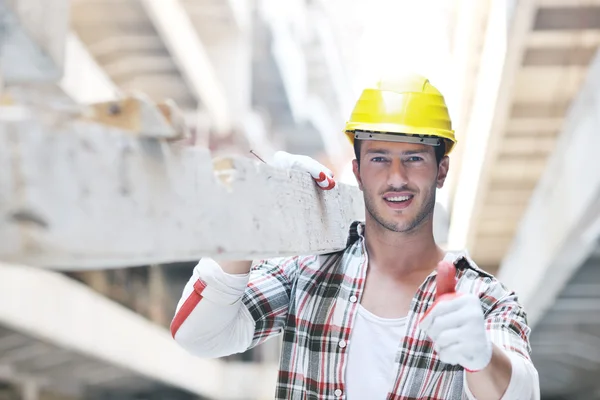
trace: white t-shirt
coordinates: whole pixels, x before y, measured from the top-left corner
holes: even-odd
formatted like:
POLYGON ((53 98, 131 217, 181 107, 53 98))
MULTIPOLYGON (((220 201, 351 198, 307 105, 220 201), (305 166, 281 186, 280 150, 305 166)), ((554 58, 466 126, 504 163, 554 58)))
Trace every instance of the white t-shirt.
POLYGON ((396 375, 395 358, 402 338, 405 334, 406 326, 406 317, 402 318, 391 319, 378 317, 360 305, 349 342, 348 362, 346 372, 346 392, 348 400, 362 400, 366 399, 383 400, 387 398, 388 391, 392 389, 396 375))

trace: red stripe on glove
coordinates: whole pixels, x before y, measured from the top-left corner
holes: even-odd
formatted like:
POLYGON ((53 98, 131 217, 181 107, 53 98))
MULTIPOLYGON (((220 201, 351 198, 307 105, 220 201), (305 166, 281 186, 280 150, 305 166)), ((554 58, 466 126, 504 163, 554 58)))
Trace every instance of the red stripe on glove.
POLYGON ((325 179, 328 179, 325 173, 321 171, 318 178, 312 178, 318 183, 325 181, 325 179))
POLYGON ((206 287, 206 283, 201 280, 197 280, 194 285, 194 289, 178 311, 171 323, 170 329, 173 339, 177 332, 183 323, 189 316, 194 309, 198 304, 203 297, 201 294, 206 287))
POLYGON ((334 188, 336 184, 334 180, 333 179, 328 177, 324 172, 320 172, 319 178, 312 178, 318 183, 324 182, 326 179, 328 183, 329 184, 325 187, 321 187, 323 186, 317 185, 323 190, 330 190, 334 188))

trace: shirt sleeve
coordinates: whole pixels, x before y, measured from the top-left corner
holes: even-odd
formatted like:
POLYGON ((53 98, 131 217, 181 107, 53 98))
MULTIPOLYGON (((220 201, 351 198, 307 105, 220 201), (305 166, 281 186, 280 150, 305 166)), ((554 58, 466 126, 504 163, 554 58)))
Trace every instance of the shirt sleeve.
POLYGON ((252 268, 250 281, 242 300, 247 310, 252 317, 255 328, 250 347, 253 347, 282 332, 287 319, 293 282, 295 281, 301 260, 298 256, 290 258, 262 261, 252 268))
MULTIPOLYGON (((529 338, 531 330, 527 323, 527 317, 523 307, 519 304, 517 294, 509 291, 498 281, 493 281, 482 297, 482 303, 486 306, 485 321, 488 334, 493 343, 503 350, 511 361, 512 370, 511 379, 502 399, 513 399, 540 400, 538 372, 530 359, 531 349, 529 338)), ((464 382, 465 392, 470 400, 476 400, 467 386, 466 374, 464 374, 464 382)))
MULTIPOLYGON (((525 400, 540 400, 539 377, 536 369, 530 361, 513 352, 508 352, 504 350, 505 353, 511 361, 512 371, 509 385, 501 399, 502 400, 522 399, 525 400)), ((468 387, 467 375, 463 374, 463 385, 465 389, 465 394, 469 400, 477 400, 468 387)))
POLYGON ((493 343, 509 353, 516 353, 527 360, 531 362, 530 356, 531 352, 529 337, 531 330, 527 323, 527 317, 525 311, 518 301, 518 297, 514 292, 510 292, 496 280, 484 294, 482 300, 484 304, 489 304, 490 306, 485 315, 486 328, 493 343))
POLYGON ((298 257, 285 259, 276 259, 255 263, 249 274, 234 275, 225 273, 215 261, 209 258, 202 259, 194 269, 191 277, 184 289, 171 324, 171 333, 178 344, 194 355, 214 358, 242 352, 281 332, 287 314, 292 278, 294 280, 298 257))

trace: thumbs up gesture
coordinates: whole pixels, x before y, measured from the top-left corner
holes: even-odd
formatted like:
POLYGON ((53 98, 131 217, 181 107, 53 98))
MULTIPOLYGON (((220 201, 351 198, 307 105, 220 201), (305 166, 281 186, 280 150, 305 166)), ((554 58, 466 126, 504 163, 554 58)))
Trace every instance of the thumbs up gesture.
POLYGON ((459 293, 455 291, 456 282, 454 265, 448 262, 443 261, 438 264, 436 282, 437 289, 435 302, 420 321, 420 328, 426 332, 434 344, 434 348, 442 362, 455 365, 460 365, 470 372, 479 371, 488 365, 492 356, 492 343, 486 332, 484 316, 479 299, 476 295, 459 293))

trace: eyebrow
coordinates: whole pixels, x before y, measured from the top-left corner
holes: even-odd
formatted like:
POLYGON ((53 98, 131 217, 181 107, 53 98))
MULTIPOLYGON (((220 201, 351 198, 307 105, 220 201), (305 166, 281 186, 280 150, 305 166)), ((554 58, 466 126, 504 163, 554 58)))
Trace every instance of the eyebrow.
MULTIPOLYGON (((367 149, 366 154, 377 154, 388 155, 392 153, 389 150, 374 148, 370 149, 367 149)), ((428 153, 429 152, 425 149, 421 149, 423 150, 410 150, 404 151, 398 154, 405 156, 407 155, 424 154, 428 153)))

